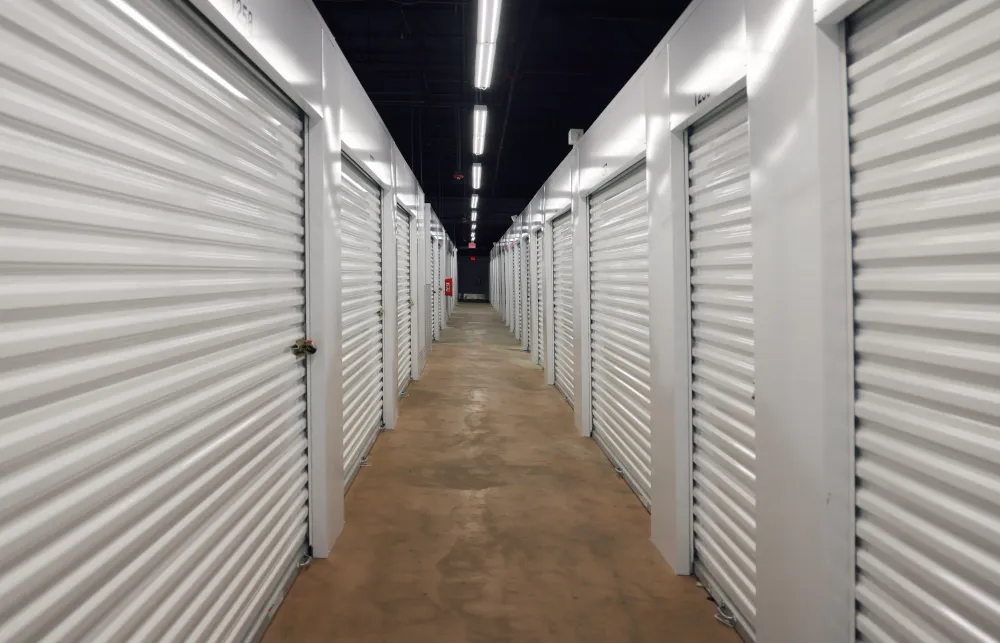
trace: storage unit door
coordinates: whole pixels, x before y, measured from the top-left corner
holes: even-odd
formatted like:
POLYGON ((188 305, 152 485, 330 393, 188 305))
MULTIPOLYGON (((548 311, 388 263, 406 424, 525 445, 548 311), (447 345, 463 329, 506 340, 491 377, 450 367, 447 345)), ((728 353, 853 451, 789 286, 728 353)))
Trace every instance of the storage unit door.
POLYGON ((530 237, 524 236, 521 245, 521 260, 523 268, 522 273, 522 295, 524 315, 524 322, 522 332, 523 337, 522 343, 526 351, 531 351, 531 344, 532 326, 534 317, 531 305, 531 266, 530 237))
POLYGON ((751 208, 750 210, 748 117, 746 97, 741 95, 689 130, 688 149, 692 362, 691 383, 693 450, 693 514, 695 570, 719 602, 735 615, 739 628, 753 637, 755 608, 755 443, 754 324, 751 208))
POLYGON ((515 244, 514 249, 514 260, 515 272, 514 276, 515 298, 516 313, 515 322, 515 336, 520 340, 522 336, 524 315, 525 313, 523 303, 524 299, 523 294, 523 275, 524 269, 522 247, 522 243, 519 239, 515 244))
POLYGON ((649 223, 644 163, 590 198, 591 357, 592 387, 592 435, 647 508, 650 502, 651 440, 650 398, 651 375, 650 368, 648 242, 649 223))
POLYGON ((188 5, 167 0, 123 0, 119 2, 0 3, 0 150, 0 498, 0 641, 246 640, 256 630, 279 584, 287 581, 307 543, 307 467, 305 362, 289 349, 305 335, 303 120, 300 112, 188 5))
POLYGON ((397 377, 398 391, 401 396, 411 378, 412 366, 412 349, 411 344, 412 322, 412 305, 410 275, 410 216, 404 209, 397 208, 395 221, 396 239, 397 297, 397 377))
POLYGON ((439 337, 437 326, 438 313, 437 310, 438 306, 437 287, 437 267, 438 261, 437 240, 432 237, 430 250, 431 260, 431 284, 430 289, 431 311, 431 329, 432 339, 436 341, 439 337))
POLYGON ((574 398, 574 356, 573 351, 574 317, 572 262, 572 248, 573 240, 571 215, 567 214, 553 220, 553 286, 554 352, 555 385, 572 405, 574 398))
POLYGON ((538 315, 535 321, 535 338, 538 358, 537 362, 544 365, 544 298, 544 289, 543 272, 544 268, 543 253, 543 235, 540 229, 535 234, 535 242, 534 246, 535 258, 535 295, 537 299, 537 307, 538 315))
POLYGON ((383 426, 383 357, 381 219, 381 188, 360 168, 344 155, 343 172, 341 280, 343 393, 343 420, 345 487, 350 485, 383 426))
POLYGON ((943 1, 937 2, 874 2, 848 20, 848 71, 852 168, 856 414, 856 593, 858 641, 1000 641, 1000 287, 1000 26, 1000 2, 943 1))

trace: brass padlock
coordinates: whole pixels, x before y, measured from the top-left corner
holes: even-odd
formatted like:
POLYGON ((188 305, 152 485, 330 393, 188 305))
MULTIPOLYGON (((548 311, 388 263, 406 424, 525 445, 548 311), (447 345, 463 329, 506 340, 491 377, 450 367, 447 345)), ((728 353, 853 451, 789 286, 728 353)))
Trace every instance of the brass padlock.
POLYGON ((294 355, 299 356, 315 354, 317 350, 312 341, 307 339, 298 339, 292 349, 294 355))

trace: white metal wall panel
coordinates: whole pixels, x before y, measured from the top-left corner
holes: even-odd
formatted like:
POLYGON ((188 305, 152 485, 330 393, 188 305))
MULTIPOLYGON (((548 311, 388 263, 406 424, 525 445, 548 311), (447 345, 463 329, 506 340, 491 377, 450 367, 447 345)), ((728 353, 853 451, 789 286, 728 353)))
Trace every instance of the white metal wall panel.
POLYGON ((748 113, 745 95, 725 105, 689 130, 688 149, 692 358, 691 387, 693 434, 693 521, 696 570, 716 596, 735 616, 742 630, 754 636, 756 557, 754 331, 752 231, 750 199, 748 113))
POLYGON ((307 528, 305 363, 289 349, 305 333, 303 127, 301 114, 186 5, 165 0, 123 0, 119 2, 0 3, 0 345, 0 641, 60 641, 243 640, 305 546, 307 528))
POLYGON ((535 269, 534 277, 535 283, 535 296, 537 300, 536 310, 538 314, 535 320, 535 340, 538 358, 537 363, 544 366, 544 313, 544 289, 543 272, 544 268, 543 251, 543 236, 541 228, 534 235, 534 249, 535 257, 534 261, 535 269))
POLYGON ((343 363, 343 419, 345 486, 350 485, 383 425, 383 335, 381 229, 381 188, 345 155, 343 165, 341 288, 343 363))
POLYGON ((401 396, 411 378, 412 368, 412 345, 411 347, 413 301, 411 295, 411 259, 410 255, 411 219, 405 209, 397 208, 395 219, 396 244, 397 294, 397 376, 398 392, 401 396))
POLYGON ((591 197, 589 214, 591 311, 592 435, 647 507, 650 503, 651 463, 650 369, 648 239, 649 223, 644 163, 591 197))
POLYGON ((855 15, 848 22, 849 90, 853 212, 856 379, 856 559, 857 639, 864 641, 1000 641, 1000 153, 1000 1, 876 2, 855 15))
POLYGON ((574 397, 574 361, 573 348, 574 326, 574 314, 572 260, 572 243, 573 239, 571 215, 567 214, 553 220, 553 281, 554 357, 555 384, 572 405, 574 397))

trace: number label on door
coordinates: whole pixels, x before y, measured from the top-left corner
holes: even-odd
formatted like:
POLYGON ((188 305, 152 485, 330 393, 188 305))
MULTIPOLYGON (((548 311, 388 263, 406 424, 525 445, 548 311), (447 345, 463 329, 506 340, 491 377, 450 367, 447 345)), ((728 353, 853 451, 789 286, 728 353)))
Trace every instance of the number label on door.
POLYGON ((248 33, 252 32, 254 19, 254 15, 246 0, 232 0, 232 10, 237 23, 244 31, 248 33))
POLYGON ((700 93, 694 95, 695 105, 699 105, 711 97, 711 93, 700 93))

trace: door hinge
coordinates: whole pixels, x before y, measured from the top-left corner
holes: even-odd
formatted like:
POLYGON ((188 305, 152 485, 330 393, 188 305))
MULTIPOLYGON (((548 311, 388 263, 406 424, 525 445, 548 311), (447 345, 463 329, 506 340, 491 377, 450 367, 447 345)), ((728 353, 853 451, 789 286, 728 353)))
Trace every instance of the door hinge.
POLYGON ((296 356, 311 355, 317 353, 317 348, 313 345, 313 341, 308 339, 299 339, 291 349, 296 356))

